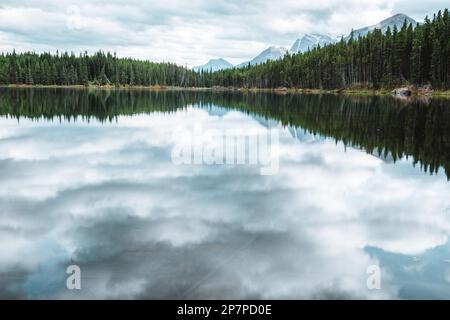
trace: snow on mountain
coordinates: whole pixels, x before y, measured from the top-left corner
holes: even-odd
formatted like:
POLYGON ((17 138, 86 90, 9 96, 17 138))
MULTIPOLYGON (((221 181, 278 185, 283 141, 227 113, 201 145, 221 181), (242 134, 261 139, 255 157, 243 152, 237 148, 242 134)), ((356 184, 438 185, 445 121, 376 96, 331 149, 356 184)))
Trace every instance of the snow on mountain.
MULTIPOLYGON (((409 25, 411 23, 414 27, 418 24, 415 20, 404 14, 400 13, 386 19, 374 25, 353 30, 353 36, 356 40, 359 36, 364 36, 375 29, 380 29, 384 34, 387 30, 389 26, 392 32, 395 25, 399 31, 403 27, 405 19, 409 25)), ((346 40, 350 39, 351 34, 344 38, 346 40)))
MULTIPOLYGON (((261 64, 269 60, 276 60, 282 58, 288 51, 282 47, 271 46, 251 60, 235 66, 223 59, 211 59, 207 64, 193 68, 194 71, 206 70, 211 71, 215 71, 237 67, 246 67, 248 64, 253 65, 261 64)), ((334 37, 328 34, 313 33, 309 34, 305 34, 296 40, 289 51, 289 52, 293 54, 301 52, 305 52, 319 45, 322 47, 328 44, 335 43, 339 41, 341 37, 334 37)), ((372 31, 376 28, 381 30, 384 34, 389 26, 392 30, 395 25, 400 30, 406 20, 408 24, 410 23, 414 26, 418 25, 415 20, 404 14, 397 14, 376 24, 358 29, 352 31, 355 39, 359 36, 363 36, 372 31)), ((351 35, 346 36, 343 40, 349 40, 351 35)))
POLYGON ((314 34, 306 34, 296 40, 289 51, 294 54, 301 52, 305 52, 316 47, 320 45, 322 47, 328 44, 337 42, 338 39, 326 34, 312 33, 314 34))
POLYGON ((263 51, 261 53, 251 60, 237 65, 237 67, 243 67, 249 65, 247 64, 254 65, 261 64, 269 60, 276 60, 281 58, 288 52, 286 48, 280 47, 271 46, 263 51))
POLYGON ((204 65, 194 67, 193 70, 197 72, 202 71, 212 71, 212 72, 221 70, 226 69, 233 68, 234 66, 223 58, 218 58, 220 59, 212 59, 210 60, 204 65))

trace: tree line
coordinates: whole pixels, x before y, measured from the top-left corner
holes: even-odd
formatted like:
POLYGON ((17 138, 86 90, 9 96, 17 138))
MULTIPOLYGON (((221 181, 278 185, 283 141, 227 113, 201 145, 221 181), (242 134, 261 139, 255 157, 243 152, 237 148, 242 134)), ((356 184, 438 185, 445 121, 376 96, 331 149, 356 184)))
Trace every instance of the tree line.
POLYGON ((187 68, 170 63, 156 63, 128 58, 117 58, 115 54, 98 52, 90 57, 86 52, 77 56, 73 53, 39 54, 32 52, 18 54, 14 52, 0 55, 0 84, 87 85, 91 84, 132 85, 154 85, 188 87, 209 87, 216 86, 252 88, 274 88, 279 87, 316 89, 369 88, 390 88, 404 84, 431 85, 435 88, 444 89, 450 88, 450 20, 448 8, 435 14, 431 20, 426 16, 424 23, 414 26, 405 22, 399 31, 396 26, 383 33, 378 28, 363 37, 355 38, 352 33, 348 41, 342 38, 338 43, 314 48, 304 53, 285 55, 282 59, 257 65, 211 72, 195 72, 187 68))
POLYGON ((0 55, 0 84, 57 85, 87 85, 91 84, 106 85, 137 85, 148 86, 152 85, 173 86, 194 86, 198 84, 194 81, 200 77, 190 69, 171 63, 156 63, 128 58, 117 58, 116 54, 98 52, 90 56, 86 52, 77 56, 73 53, 58 53, 54 54, 29 52, 18 54, 14 52, 0 55))

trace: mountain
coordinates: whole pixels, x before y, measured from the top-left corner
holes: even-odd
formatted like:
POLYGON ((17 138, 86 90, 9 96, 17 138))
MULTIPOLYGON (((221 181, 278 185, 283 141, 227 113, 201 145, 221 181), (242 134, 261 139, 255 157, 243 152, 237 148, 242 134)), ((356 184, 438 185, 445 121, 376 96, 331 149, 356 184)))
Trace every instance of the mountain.
POLYGON ((220 59, 213 59, 209 60, 206 64, 199 66, 194 67, 193 70, 198 72, 201 71, 217 71, 225 69, 233 68, 234 66, 223 58, 218 58, 220 59))
MULTIPOLYGON (((417 23, 415 20, 404 14, 400 13, 386 19, 374 25, 353 30, 353 34, 354 38, 358 38, 358 36, 363 36, 375 29, 380 29, 384 34, 389 26, 392 32, 392 30, 395 25, 399 31, 403 25, 404 21, 406 20, 408 24, 410 23, 415 27, 417 23)), ((351 34, 344 38, 346 40, 350 39, 351 34)))
POLYGON ((260 64, 265 62, 269 60, 276 60, 281 58, 288 52, 285 48, 281 47, 278 47, 272 46, 261 52, 261 53, 251 60, 237 65, 238 68, 241 67, 247 66, 249 64, 253 66, 254 65, 260 64))
POLYGON ((309 51, 307 49, 312 49, 319 45, 322 47, 327 44, 333 43, 337 42, 338 39, 326 34, 312 33, 314 34, 306 34, 296 40, 289 51, 294 54, 296 53, 309 51))
MULTIPOLYGON (((238 68, 247 66, 248 64, 253 65, 261 64, 269 60, 276 60, 282 58, 288 51, 282 47, 271 46, 263 51, 253 59, 235 66, 223 59, 211 59, 207 64, 193 68, 194 71, 207 70, 216 71, 236 67, 238 68)), ((340 38, 326 34, 314 33, 309 34, 305 34, 296 40, 289 51, 291 53, 305 52, 319 45, 322 47, 328 44, 339 42, 340 38)), ((352 31, 355 39, 359 36, 363 36, 372 31, 376 28, 385 33, 389 26, 392 30, 395 25, 400 30, 405 20, 414 26, 418 25, 416 21, 408 16, 400 13, 386 19, 376 24, 358 29, 352 31)), ((350 39, 350 35, 344 37, 344 41, 350 39)))

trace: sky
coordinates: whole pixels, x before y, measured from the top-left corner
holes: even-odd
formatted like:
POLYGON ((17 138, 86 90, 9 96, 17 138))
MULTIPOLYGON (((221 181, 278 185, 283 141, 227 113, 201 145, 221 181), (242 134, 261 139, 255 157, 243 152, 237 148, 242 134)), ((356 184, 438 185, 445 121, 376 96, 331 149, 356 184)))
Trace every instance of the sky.
POLYGON ((404 13, 418 21, 448 6, 448 0, 374 0, 370 1, 348 0, 279 0, 275 1, 239 0, 222 1, 202 0, 151 0, 147 1, 137 0, 122 1, 114 0, 94 0, 86 1, 64 0, 0 0, 0 52, 10 52, 14 49, 18 52, 32 50, 38 52, 46 51, 93 52, 100 50, 117 52, 119 57, 131 57, 161 62, 173 62, 190 67, 206 63, 209 59, 222 57, 235 64, 251 59, 269 46, 282 46, 289 48, 301 34, 315 32, 336 35, 348 34, 352 28, 358 28, 374 24, 396 13, 404 13))

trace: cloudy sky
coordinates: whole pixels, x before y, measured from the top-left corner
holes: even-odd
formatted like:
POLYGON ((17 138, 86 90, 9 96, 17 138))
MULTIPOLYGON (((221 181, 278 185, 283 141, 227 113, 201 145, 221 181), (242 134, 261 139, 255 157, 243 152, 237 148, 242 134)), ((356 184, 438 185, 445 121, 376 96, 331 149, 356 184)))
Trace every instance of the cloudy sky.
POLYGON ((374 0, 370 1, 348 0, 279 0, 275 1, 239 0, 222 1, 202 0, 153 0, 143 1, 93 0, 87 1, 65 0, 0 0, 0 51, 24 51, 28 50, 45 51, 67 50, 75 52, 105 50, 116 51, 119 56, 128 56, 159 61, 169 61, 189 66, 202 64, 211 58, 224 57, 234 64, 250 59, 270 45, 290 47, 296 38, 303 33, 315 32, 328 33, 335 35, 346 34, 352 29, 373 24, 396 13, 404 13, 419 21, 423 20, 425 15, 430 15, 448 6, 448 0, 374 0))

